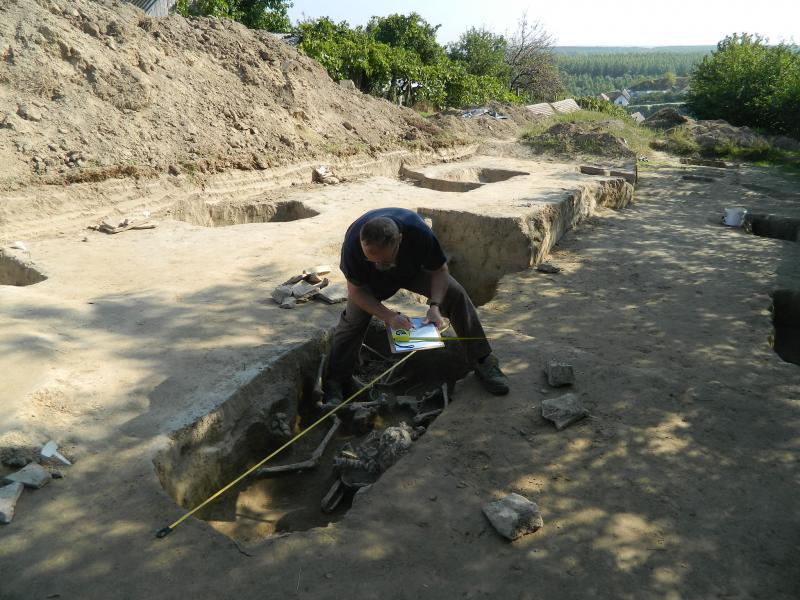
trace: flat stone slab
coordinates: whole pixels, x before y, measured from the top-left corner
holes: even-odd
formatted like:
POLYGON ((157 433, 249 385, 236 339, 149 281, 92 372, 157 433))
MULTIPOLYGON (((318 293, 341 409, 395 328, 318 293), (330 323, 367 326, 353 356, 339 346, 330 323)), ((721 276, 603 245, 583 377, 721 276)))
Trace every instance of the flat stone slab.
POLYGON ((29 488, 38 489, 49 483, 52 478, 49 472, 37 463, 30 463, 18 471, 9 475, 4 478, 6 482, 11 483, 16 482, 20 483, 29 488))
POLYGON ((549 361, 546 371, 549 385, 555 387, 559 387, 573 384, 575 380, 574 371, 572 365, 555 361, 549 361))
POLYGON ((0 487, 0 523, 6 524, 10 523, 13 518, 17 501, 22 493, 24 486, 20 483, 16 482, 0 487))
POLYGON ((539 530, 543 525, 543 520, 538 505, 519 494, 512 493, 499 500, 488 503, 482 509, 484 514, 499 533, 508 539, 512 541, 522 536, 539 530))
POLYGON ((348 297, 346 285, 341 283, 333 283, 335 284, 330 284, 326 287, 321 289, 317 297, 329 304, 333 304, 346 301, 348 297))
POLYGON ((581 403, 576 394, 567 394, 556 398, 548 398, 542 400, 541 411, 543 418, 553 421, 558 430, 562 430, 571 424, 587 416, 588 412, 581 403))

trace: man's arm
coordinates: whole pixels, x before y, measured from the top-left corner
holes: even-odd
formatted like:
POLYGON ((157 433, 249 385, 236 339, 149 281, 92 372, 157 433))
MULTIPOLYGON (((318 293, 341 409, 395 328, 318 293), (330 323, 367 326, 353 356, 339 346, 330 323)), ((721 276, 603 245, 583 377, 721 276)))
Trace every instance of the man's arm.
POLYGON ((395 329, 410 329, 412 325, 411 321, 403 315, 389 309, 370 292, 368 288, 358 286, 347 280, 348 296, 358 307, 386 323, 388 325, 395 329))
POLYGON ((444 300, 448 288, 449 278, 449 270, 445 262, 440 268, 431 272, 431 290, 429 300, 431 304, 426 316, 425 323, 434 323, 437 328, 441 328, 443 320, 439 307, 444 300))

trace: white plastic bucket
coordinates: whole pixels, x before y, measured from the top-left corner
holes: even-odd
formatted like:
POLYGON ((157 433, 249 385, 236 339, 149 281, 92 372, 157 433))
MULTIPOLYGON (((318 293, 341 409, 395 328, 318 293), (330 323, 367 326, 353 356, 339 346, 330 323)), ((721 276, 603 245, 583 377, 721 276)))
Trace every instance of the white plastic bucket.
POLYGON ((735 227, 740 227, 743 223, 747 211, 745 208, 737 207, 730 208, 725 208, 725 215, 723 219, 723 223, 728 226, 735 227))

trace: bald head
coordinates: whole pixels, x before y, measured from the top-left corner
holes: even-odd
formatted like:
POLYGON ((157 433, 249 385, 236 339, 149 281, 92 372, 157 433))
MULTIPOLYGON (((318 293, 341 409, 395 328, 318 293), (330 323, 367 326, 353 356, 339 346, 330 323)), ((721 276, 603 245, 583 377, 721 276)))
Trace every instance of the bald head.
POLYGON ((378 250, 394 247, 400 240, 401 234, 395 221, 387 217, 376 217, 366 222, 362 227, 360 231, 360 239, 362 246, 366 246, 378 250))

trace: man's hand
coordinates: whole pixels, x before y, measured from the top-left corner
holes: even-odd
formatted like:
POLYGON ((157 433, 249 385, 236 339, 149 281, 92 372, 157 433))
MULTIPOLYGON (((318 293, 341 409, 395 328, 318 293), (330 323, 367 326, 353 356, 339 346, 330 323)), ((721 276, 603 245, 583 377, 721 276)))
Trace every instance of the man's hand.
POLYGON ((426 317, 423 322, 423 324, 433 323, 439 331, 442 329, 443 323, 443 318, 440 312, 439 307, 434 305, 429 307, 426 317))
POLYGON ((400 313, 395 313, 393 317, 385 323, 390 327, 395 330, 399 329, 403 329, 409 331, 412 327, 412 323, 410 319, 404 315, 400 313))

